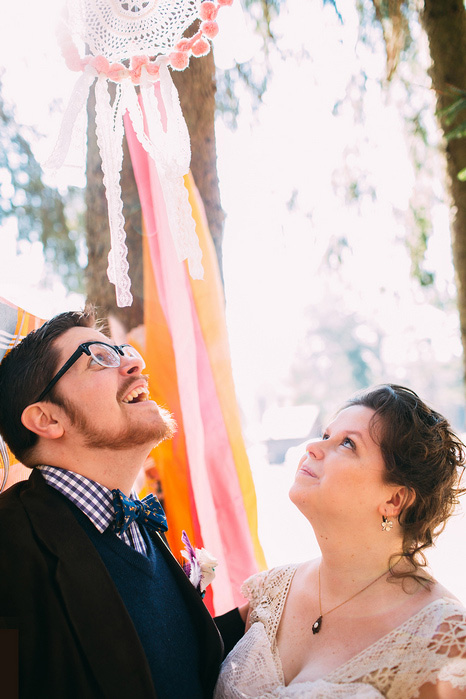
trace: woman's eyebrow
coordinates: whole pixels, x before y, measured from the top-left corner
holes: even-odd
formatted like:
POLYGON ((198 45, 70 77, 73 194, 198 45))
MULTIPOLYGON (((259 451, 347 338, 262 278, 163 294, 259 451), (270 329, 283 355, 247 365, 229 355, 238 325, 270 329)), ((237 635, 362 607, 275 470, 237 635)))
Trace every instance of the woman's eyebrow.
POLYGON ((366 446, 366 443, 362 434, 362 433, 356 430, 349 430, 347 433, 349 437, 350 435, 358 437, 360 439, 364 446, 366 446))

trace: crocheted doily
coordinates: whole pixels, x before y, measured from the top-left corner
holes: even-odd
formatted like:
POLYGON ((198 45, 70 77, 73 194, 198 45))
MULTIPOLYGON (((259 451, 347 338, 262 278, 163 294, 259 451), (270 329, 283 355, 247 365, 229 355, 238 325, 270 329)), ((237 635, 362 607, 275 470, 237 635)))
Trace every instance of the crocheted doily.
POLYGON ((199 0, 84 0, 72 2, 69 7, 70 24, 88 46, 91 54, 95 56, 102 55, 110 61, 118 61, 142 54, 156 55, 169 53, 186 30, 199 15, 200 4, 199 0))

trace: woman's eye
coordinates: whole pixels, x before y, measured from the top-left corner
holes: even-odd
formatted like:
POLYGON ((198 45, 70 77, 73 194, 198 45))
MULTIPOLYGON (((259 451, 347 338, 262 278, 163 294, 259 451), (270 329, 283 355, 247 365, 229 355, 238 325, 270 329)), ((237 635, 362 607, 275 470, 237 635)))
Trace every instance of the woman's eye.
POLYGON ((327 440, 329 439, 329 435, 326 433, 324 433, 321 438, 323 440, 327 440))
POLYGON ((356 447, 354 442, 349 437, 345 437, 342 443, 345 447, 348 447, 354 450, 356 447))

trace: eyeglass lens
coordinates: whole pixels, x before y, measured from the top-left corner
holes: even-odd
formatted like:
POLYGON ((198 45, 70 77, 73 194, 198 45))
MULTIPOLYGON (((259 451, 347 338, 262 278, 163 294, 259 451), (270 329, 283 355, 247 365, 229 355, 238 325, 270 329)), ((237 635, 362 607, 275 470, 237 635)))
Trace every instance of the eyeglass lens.
MULTIPOLYGON (((106 367, 116 367, 120 366, 120 354, 112 347, 102 344, 96 343, 88 346, 92 358, 99 364, 106 367)), ((124 356, 131 358, 143 359, 136 349, 129 345, 124 345, 119 347, 122 351, 124 356)))
POLYGON ((89 345, 88 349, 93 359, 99 364, 106 367, 118 367, 120 364, 120 357, 118 353, 112 348, 103 344, 95 344, 89 345))
POLYGON ((120 348, 123 352, 126 357, 132 358, 143 359, 139 352, 133 347, 130 345, 124 345, 120 346, 120 348))

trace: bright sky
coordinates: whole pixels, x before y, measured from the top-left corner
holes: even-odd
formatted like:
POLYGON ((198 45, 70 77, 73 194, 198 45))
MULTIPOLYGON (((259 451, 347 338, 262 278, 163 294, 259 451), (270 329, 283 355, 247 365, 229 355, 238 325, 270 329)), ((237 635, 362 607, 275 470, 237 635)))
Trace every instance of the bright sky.
MULTIPOLYGON (((323 303, 327 292, 319 269, 331 238, 346 234, 352 241, 341 275, 342 305, 383 320, 389 338, 384 347, 395 379, 408 381, 404 367, 409 356, 416 362, 418 349, 424 340, 431 343, 436 358, 447 362, 461 355, 457 314, 444 312, 424 302, 409 278, 409 261, 403 241, 403 217, 396 214, 407 210, 416 179, 403 132, 401 96, 395 89, 383 94, 378 80, 384 71, 384 52, 369 56, 370 48, 357 42, 357 19, 354 0, 339 0, 338 5, 344 21, 342 26, 329 4, 323 9, 321 0, 286 0, 280 21, 274 28, 281 50, 285 53, 306 45, 308 56, 301 51, 297 57, 270 55, 273 75, 260 110, 252 112, 247 96, 242 94, 238 129, 233 133, 219 120, 217 126, 218 163, 223 207, 226 213, 224 257, 228 323, 236 387, 250 438, 257 434, 260 417, 257 398, 260 392, 274 402, 276 389, 285 381, 297 347, 306 335, 305 310, 323 303), (346 205, 341 194, 346 168, 357 168, 362 156, 366 174, 377 190, 377 202, 364 197, 359 207, 346 205), (333 105, 344 98, 357 67, 365 65, 367 118, 364 126, 354 126, 351 104, 345 102, 336 113, 333 105), (296 209, 287 205, 296 189, 296 209)), ((0 27, 0 65, 5 66, 4 93, 16 105, 19 122, 36 125, 45 136, 36 146, 38 160, 44 161, 53 147, 62 114, 76 78, 64 65, 53 33, 62 0, 49 0, 47 4, 29 0, 20 4, 7 2, 2 8, 0 27), (49 106, 55 99, 61 107, 51 114, 49 106)), ((40 244, 21 244, 19 256, 15 247, 15 226, 13 222, 0 231, 0 295, 38 314, 47 316, 82 303, 82 299, 69 297, 58 279, 47 292, 39 284, 44 273, 40 244)), ((216 63, 227 67, 233 56, 263 61, 259 44, 240 13, 226 8, 221 11, 231 19, 221 27, 216 63)), ((439 182, 438 202, 433 212, 434 233, 429 243, 428 262, 435 268, 439 287, 448 292, 453 281, 448 224, 449 214, 439 182)), ((83 185, 82 170, 78 167, 60 173, 66 182, 83 185)), ((419 80, 428 92, 428 80, 421 70, 419 80)), ((76 165, 84 164, 84 155, 76 153, 76 165)))

